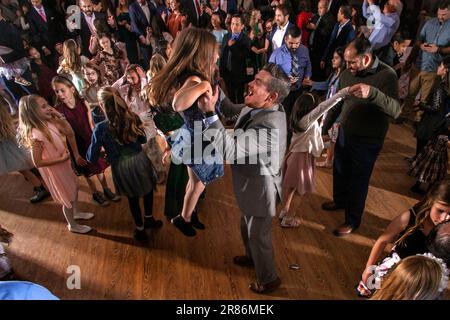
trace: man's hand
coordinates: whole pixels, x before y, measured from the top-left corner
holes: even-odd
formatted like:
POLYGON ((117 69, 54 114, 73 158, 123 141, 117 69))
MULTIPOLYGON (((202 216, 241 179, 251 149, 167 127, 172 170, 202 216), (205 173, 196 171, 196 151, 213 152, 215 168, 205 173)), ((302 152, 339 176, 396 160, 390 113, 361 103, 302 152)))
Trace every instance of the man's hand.
POLYGON ((433 53, 437 53, 438 49, 438 46, 435 44, 429 44, 425 43, 420 45, 421 50, 426 52, 433 53))
POLYGON ((231 39, 228 41, 228 46, 230 47, 234 45, 236 41, 231 39))
POLYGON ((439 48, 438 47, 436 44, 432 44, 428 46, 427 49, 429 50, 426 50, 430 53, 437 53, 439 48))
POLYGON ((314 83, 311 79, 307 78, 304 78, 302 84, 302 86, 312 86, 314 83))
POLYGON ((368 98, 371 90, 371 86, 369 85, 360 83, 360 84, 353 85, 349 90, 350 95, 352 95, 359 98, 366 99, 368 98))
POLYGON ((213 95, 208 91, 199 98, 198 102, 198 106, 203 113, 215 111, 215 107, 218 99, 219 94, 219 90, 217 86, 214 89, 214 93, 213 95))
POLYGON ((308 23, 307 25, 307 29, 314 30, 316 30, 317 27, 316 24, 312 23, 308 23))
POLYGON ((289 76, 290 81, 291 85, 294 85, 299 79, 299 77, 295 77, 289 76))

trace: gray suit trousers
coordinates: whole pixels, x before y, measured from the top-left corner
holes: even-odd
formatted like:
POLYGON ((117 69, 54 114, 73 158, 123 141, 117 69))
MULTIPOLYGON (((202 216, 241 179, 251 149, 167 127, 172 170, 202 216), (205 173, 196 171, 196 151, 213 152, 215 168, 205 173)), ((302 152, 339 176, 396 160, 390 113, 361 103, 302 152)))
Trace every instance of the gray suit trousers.
POLYGON ((272 217, 241 216, 241 234, 246 250, 246 255, 253 260, 255 267, 257 280, 263 285, 275 280, 277 276, 274 258, 272 242, 272 217))

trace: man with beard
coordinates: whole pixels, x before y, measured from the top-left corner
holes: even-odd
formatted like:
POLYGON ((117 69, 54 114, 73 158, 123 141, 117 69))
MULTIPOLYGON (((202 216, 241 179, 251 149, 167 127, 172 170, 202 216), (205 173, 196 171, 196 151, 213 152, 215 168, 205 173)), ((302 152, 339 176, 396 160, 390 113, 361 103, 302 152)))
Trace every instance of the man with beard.
POLYGON ((291 85, 289 96, 284 100, 283 104, 285 108, 287 118, 289 119, 294 102, 301 93, 301 85, 304 79, 310 79, 312 71, 310 59, 308 50, 305 46, 301 44, 301 30, 295 26, 291 26, 286 32, 285 39, 285 43, 279 48, 274 51, 268 61, 274 63, 277 65, 289 76, 291 85))
POLYGON ((345 209, 345 223, 333 231, 336 236, 343 236, 349 234, 359 227, 364 210, 370 179, 375 162, 382 147, 389 125, 389 119, 398 117, 401 109, 398 100, 398 79, 395 71, 377 58, 373 53, 369 40, 362 38, 357 38, 346 47, 344 58, 347 64, 347 69, 342 73, 338 90, 349 86, 352 95, 342 103, 335 106, 328 113, 322 129, 323 135, 327 135, 328 131, 339 116, 340 122, 339 136, 336 143, 333 166, 333 201, 322 204, 322 209, 329 211, 345 209))
MULTIPOLYGON (((81 50, 81 55, 85 56, 88 58, 92 58, 92 54, 89 50, 89 46, 91 41, 91 37, 96 37, 97 31, 93 21, 102 20, 106 25, 107 18, 105 14, 101 12, 93 12, 93 5, 91 0, 81 0, 79 5, 81 9, 80 26, 76 26, 74 22, 68 22, 67 26, 69 30, 79 36, 80 36, 81 44, 80 46, 81 50)), ((108 18, 108 24, 113 25, 115 21, 111 21, 108 18)))

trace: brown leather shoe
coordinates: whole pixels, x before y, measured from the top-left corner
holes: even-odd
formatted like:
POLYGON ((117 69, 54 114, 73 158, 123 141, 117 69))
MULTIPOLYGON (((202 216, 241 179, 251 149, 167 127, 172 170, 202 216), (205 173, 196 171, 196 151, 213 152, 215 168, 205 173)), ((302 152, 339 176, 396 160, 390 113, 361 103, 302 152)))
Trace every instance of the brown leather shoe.
POLYGON ((322 204, 322 209, 326 211, 336 211, 334 210, 344 209, 344 207, 342 206, 337 205, 334 201, 330 201, 322 204))
POLYGON ((249 289, 256 293, 261 294, 263 294, 271 292, 278 288, 281 284, 281 280, 278 276, 276 279, 266 284, 261 284, 257 281, 253 282, 249 285, 249 289))
POLYGON ((235 256, 233 259, 233 263, 240 266, 245 267, 253 267, 254 265, 254 263, 252 259, 245 255, 241 256, 235 256))
POLYGON ((340 237, 350 234, 354 231, 354 228, 352 226, 345 224, 343 224, 334 230, 333 233, 335 236, 340 237))

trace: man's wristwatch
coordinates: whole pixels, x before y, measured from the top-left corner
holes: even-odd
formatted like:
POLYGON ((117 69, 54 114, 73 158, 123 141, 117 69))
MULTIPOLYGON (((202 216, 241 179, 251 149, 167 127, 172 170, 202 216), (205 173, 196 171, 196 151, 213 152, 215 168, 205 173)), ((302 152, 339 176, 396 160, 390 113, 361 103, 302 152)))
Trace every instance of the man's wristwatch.
POLYGON ((217 114, 215 111, 209 111, 205 113, 204 114, 205 118, 208 118, 213 116, 217 114))

